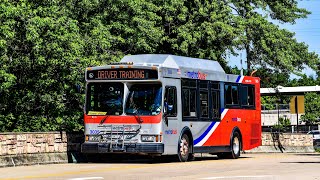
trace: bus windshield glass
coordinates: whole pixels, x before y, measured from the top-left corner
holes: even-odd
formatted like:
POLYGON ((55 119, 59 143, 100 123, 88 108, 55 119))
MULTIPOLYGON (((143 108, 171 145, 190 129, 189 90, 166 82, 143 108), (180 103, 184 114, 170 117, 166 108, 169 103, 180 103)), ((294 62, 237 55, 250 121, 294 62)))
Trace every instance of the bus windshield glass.
POLYGON ((86 113, 89 115, 121 115, 123 112, 123 100, 124 84, 119 82, 115 83, 107 83, 103 82, 105 83, 89 83, 88 85, 87 98, 86 109, 86 113))
POLYGON ((129 93, 127 97, 125 111, 126 114, 131 115, 129 114, 146 115, 158 115, 161 111, 161 105, 162 89, 161 84, 133 84, 129 89, 129 93))

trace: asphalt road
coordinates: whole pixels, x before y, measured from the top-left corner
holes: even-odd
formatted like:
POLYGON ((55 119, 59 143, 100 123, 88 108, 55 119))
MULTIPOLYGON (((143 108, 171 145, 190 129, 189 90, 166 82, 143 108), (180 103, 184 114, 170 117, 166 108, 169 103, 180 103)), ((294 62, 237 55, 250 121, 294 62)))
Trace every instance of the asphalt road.
POLYGON ((197 157, 194 161, 183 163, 178 162, 173 159, 165 159, 159 162, 151 161, 147 159, 127 159, 117 162, 85 163, 59 164, 40 165, 0 168, 0 179, 9 179, 13 180, 22 179, 37 179, 80 180, 88 180, 119 179, 124 180, 143 179, 147 180, 154 179, 196 179, 200 180, 221 179, 234 180, 232 179, 269 180, 296 179, 303 180, 316 179, 320 180, 320 153, 316 154, 242 154, 240 158, 235 160, 229 159, 218 159, 215 156, 197 157))

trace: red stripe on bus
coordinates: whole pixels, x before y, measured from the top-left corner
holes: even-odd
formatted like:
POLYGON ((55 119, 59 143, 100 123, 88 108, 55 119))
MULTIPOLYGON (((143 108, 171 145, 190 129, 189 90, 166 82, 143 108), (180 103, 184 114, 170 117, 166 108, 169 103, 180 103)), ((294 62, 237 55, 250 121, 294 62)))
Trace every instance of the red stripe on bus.
MULTIPOLYGON (((104 123, 108 124, 111 123, 132 124, 138 124, 139 122, 139 117, 137 116, 115 116, 109 115, 111 116, 107 117, 104 123)), ((161 114, 157 115, 149 116, 144 116, 140 115, 140 119, 142 120, 142 123, 149 123, 153 124, 160 123, 161 121, 161 114)), ((98 116, 84 115, 84 123, 93 123, 99 124, 102 120, 102 119, 106 117, 107 116, 98 116)))

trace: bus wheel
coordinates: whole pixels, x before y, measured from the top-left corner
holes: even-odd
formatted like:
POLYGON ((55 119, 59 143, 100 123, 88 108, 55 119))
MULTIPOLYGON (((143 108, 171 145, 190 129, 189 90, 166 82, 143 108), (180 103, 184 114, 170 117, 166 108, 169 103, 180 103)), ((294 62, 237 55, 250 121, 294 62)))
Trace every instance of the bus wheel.
POLYGON ((234 132, 233 135, 231 143, 231 152, 229 158, 236 159, 240 157, 240 153, 242 144, 241 140, 240 135, 238 132, 234 132))
POLYGON ((186 162, 188 159, 190 151, 188 150, 190 150, 190 146, 189 137, 185 134, 184 133, 181 137, 181 138, 178 145, 178 156, 180 161, 182 162, 186 162))
POLYGON ((236 159, 240 157, 240 153, 242 144, 240 136, 238 132, 234 132, 232 138, 232 140, 230 146, 231 152, 227 152, 219 153, 217 155, 219 160, 220 159, 236 159))

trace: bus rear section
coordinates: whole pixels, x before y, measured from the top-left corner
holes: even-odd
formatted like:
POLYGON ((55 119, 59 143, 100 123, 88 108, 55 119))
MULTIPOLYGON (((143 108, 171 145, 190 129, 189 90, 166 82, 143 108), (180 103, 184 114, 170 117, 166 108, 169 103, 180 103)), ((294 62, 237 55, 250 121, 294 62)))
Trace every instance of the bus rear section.
MULTIPOLYGON (((260 80, 256 77, 252 77, 227 74, 219 78, 208 78, 204 79, 188 78, 183 78, 181 87, 182 113, 182 128, 186 130, 183 134, 188 134, 188 144, 192 144, 189 148, 195 153, 208 153, 217 155, 221 158, 238 158, 242 150, 248 150, 261 145, 261 132, 260 87, 260 80)), ((207 74, 201 70, 200 73, 207 74)), ((209 73, 205 76, 209 77, 209 73)))

